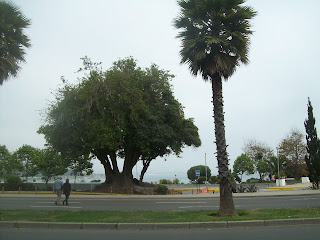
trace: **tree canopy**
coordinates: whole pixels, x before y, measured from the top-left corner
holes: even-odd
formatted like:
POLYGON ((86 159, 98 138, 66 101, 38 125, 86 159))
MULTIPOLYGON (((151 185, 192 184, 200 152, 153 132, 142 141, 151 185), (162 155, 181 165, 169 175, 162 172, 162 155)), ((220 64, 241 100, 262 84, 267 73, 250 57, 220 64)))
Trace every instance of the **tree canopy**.
POLYGON ((291 177, 295 177, 296 179, 300 179, 300 177, 301 173, 304 168, 306 151, 306 144, 304 141, 304 135, 299 131, 295 129, 292 129, 289 134, 289 135, 284 138, 281 142, 278 147, 278 151, 279 157, 285 157, 287 160, 287 167, 286 171, 288 175, 291 175, 291 177))
POLYGON ((304 126, 305 124, 306 135, 307 147, 307 151, 305 157, 305 161, 307 165, 309 173, 309 177, 314 186, 319 189, 320 173, 320 141, 317 135, 317 131, 315 125, 315 119, 313 115, 313 108, 310 99, 308 99, 308 117, 305 121, 304 126))
POLYGON ((207 179, 209 180, 211 176, 211 169, 207 166, 202 165, 198 165, 198 166, 191 167, 187 172, 188 179, 191 181, 195 181, 197 178, 195 172, 195 170, 200 170, 200 177, 206 177, 206 173, 207 175, 207 179))
POLYGON ((30 41, 28 37, 24 32, 24 29, 28 27, 31 23, 29 19, 28 19, 21 13, 20 9, 13 4, 9 2, 4 1, 0 1, 0 85, 11 76, 15 77, 20 69, 19 63, 25 61, 24 54, 25 56, 25 48, 30 47, 30 41))
POLYGON ((240 175, 241 180, 242 182, 242 177, 245 173, 249 175, 254 173, 255 169, 254 167, 254 163, 252 159, 248 156, 245 154, 240 154, 242 155, 238 156, 234 163, 233 168, 233 172, 240 175))
POLYGON ((82 155, 91 154, 99 159, 103 166, 105 171, 107 183, 117 182, 122 186, 129 186, 132 181, 132 169, 139 160, 150 160, 173 153, 179 155, 185 145, 198 147, 201 143, 197 128, 191 118, 185 119, 182 105, 174 98, 169 81, 175 76, 153 64, 149 68, 143 69, 137 66, 137 62, 132 58, 116 61, 109 70, 103 72, 99 64, 93 64, 86 56, 83 60, 84 66, 81 70, 86 72, 77 84, 71 84, 63 79, 64 86, 56 91, 56 100, 49 107, 47 113, 47 122, 37 131, 43 134, 49 144, 63 155, 82 155), (120 172, 118 165, 119 158, 124 160, 123 170, 120 172))

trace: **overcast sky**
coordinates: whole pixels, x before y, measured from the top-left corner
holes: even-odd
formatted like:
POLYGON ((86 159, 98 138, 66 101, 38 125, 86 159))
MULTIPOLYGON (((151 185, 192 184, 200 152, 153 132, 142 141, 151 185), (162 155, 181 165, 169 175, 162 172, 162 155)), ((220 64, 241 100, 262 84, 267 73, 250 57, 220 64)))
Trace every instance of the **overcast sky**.
MULTIPOLYGON (((0 145, 6 145, 11 152, 26 144, 39 148, 43 148, 45 141, 43 136, 35 133, 43 122, 40 112, 47 107, 48 101, 54 100, 52 93, 61 83, 60 76, 64 76, 73 83, 79 75, 75 74, 81 65, 81 57, 87 56, 96 62, 102 62, 105 70, 112 66, 112 62, 132 55, 141 67, 147 67, 154 63, 176 76, 172 82, 175 97, 185 106, 185 116, 194 118, 202 141, 202 146, 198 148, 186 147, 180 159, 174 156, 152 162, 145 179, 154 181, 153 176, 163 176, 174 180, 174 175, 185 180, 187 170, 193 166, 205 163, 205 153, 208 167, 217 175, 215 154, 213 112, 211 86, 209 82, 205 82, 199 77, 192 77, 187 66, 180 64, 180 40, 175 38, 178 32, 173 26, 173 20, 178 16, 179 10, 176 0, 15 0, 13 1, 32 22, 26 33, 31 38, 32 47, 26 51, 26 64, 21 64, 22 69, 17 78, 11 79, 0 86, 0 145)), ((311 98, 318 129, 320 129, 320 84, 319 79, 320 71, 320 49, 319 45, 320 33, 320 0, 272 0, 264 1, 252 0, 246 2, 259 13, 251 22, 254 33, 251 38, 251 49, 249 54, 250 64, 238 68, 236 72, 224 85, 225 116, 226 134, 231 168, 236 157, 243 153, 242 148, 249 139, 254 139, 265 143, 275 150, 280 141, 295 127, 304 133, 304 121, 307 116, 307 98, 311 98)), ((94 168, 96 172, 103 172, 103 166, 95 160, 94 168)), ((138 165, 138 173, 142 165, 138 165)))

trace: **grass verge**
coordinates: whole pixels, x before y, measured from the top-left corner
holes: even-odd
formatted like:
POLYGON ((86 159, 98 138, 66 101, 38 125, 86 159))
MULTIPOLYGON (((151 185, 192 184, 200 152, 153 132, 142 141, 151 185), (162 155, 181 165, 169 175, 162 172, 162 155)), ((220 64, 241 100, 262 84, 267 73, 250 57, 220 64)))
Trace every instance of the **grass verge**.
POLYGON ((14 210, 0 209, 0 221, 25 221, 48 222, 58 222, 103 223, 141 223, 186 222, 201 222, 224 221, 237 221, 260 220, 285 219, 304 218, 320 218, 320 207, 305 207, 303 208, 269 209, 255 209, 237 210, 239 216, 235 217, 215 217, 216 211, 207 211, 203 210, 193 211, 86 211, 50 210, 14 210))

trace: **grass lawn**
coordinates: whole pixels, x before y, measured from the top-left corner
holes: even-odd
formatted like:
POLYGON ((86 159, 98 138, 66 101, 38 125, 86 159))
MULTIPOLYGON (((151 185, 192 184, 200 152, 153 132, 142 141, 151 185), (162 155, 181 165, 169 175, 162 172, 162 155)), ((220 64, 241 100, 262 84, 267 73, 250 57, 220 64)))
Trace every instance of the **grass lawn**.
POLYGON ((86 211, 46 210, 0 210, 0 221, 26 221, 49 222, 69 222, 92 223, 141 223, 186 222, 201 222, 224 221, 235 221, 258 220, 286 219, 301 218, 320 218, 320 207, 307 207, 303 208, 271 209, 263 209, 237 210, 239 216, 235 217, 215 217, 216 211, 207 211, 203 210, 193 211, 86 211))

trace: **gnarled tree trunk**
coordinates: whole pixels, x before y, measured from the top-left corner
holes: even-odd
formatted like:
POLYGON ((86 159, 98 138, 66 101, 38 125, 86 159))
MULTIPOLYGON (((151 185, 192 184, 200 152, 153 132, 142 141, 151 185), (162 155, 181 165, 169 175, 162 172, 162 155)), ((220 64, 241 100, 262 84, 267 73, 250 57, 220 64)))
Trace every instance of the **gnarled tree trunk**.
POLYGON ((231 182, 230 173, 228 167, 228 156, 226 148, 225 128, 224 121, 223 101, 222 88, 222 80, 220 76, 216 76, 211 79, 212 84, 213 100, 214 119, 215 127, 215 133, 217 154, 218 166, 219 171, 220 189, 220 207, 218 213, 219 216, 236 216, 237 214, 235 210, 231 188, 231 182))

